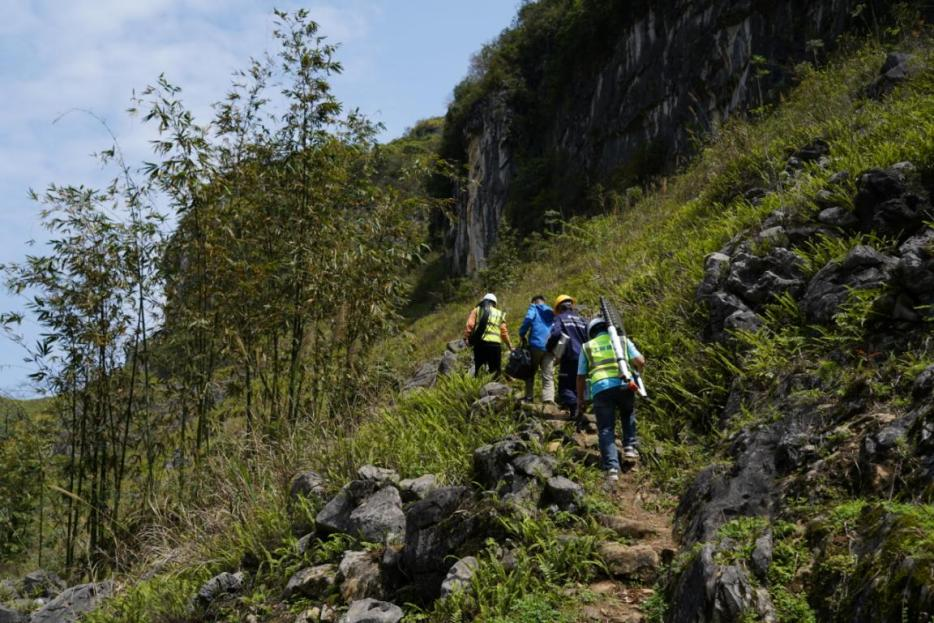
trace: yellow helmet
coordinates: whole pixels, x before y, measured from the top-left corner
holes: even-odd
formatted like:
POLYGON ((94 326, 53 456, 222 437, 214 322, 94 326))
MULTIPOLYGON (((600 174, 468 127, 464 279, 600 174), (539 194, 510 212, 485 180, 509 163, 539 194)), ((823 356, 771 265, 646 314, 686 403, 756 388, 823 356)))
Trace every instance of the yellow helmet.
POLYGON ((563 294, 558 296, 555 300, 553 307, 554 311, 557 311, 560 305, 565 302, 570 301, 573 305, 575 302, 574 298, 565 294, 563 294))

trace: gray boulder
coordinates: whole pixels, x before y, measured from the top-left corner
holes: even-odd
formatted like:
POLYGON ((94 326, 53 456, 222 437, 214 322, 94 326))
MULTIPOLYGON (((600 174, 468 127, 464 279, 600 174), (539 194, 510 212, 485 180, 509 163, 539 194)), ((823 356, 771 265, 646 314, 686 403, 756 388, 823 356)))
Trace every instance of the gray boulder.
POLYGON ((534 419, 527 422, 520 427, 517 433, 517 437, 522 441, 532 443, 540 443, 544 441, 546 437, 545 428, 541 421, 537 419, 534 419))
POLYGON ((856 474, 858 482, 865 488, 875 492, 891 490, 893 474, 897 473, 896 464, 903 460, 903 455, 909 446, 908 442, 909 434, 924 411, 922 408, 911 411, 883 426, 877 431, 866 436, 861 443, 856 474))
POLYGON ((507 397, 511 394, 511 390, 508 385, 496 382, 490 382, 482 387, 479 396, 481 399, 490 396, 507 397))
POLYGON ((816 162, 830 154, 830 144, 823 139, 817 138, 792 153, 790 157, 796 159, 800 162, 816 162))
POLYGON ((304 555, 309 552, 314 545, 315 537, 315 533, 308 533, 298 539, 296 546, 297 551, 299 555, 304 555))
POLYGON ((707 542, 674 580, 668 621, 702 623, 710 622, 725 623, 740 623, 753 617, 757 620, 772 622, 776 620, 775 611, 766 591, 757 590, 741 567, 734 565, 721 566, 714 563, 715 547, 707 542))
POLYGON ((373 552, 361 551, 346 551, 339 565, 339 574, 342 579, 340 589, 342 598, 348 603, 366 598, 382 598, 384 594, 379 561, 373 552))
POLYGON ((827 208, 835 206, 839 200, 838 195, 827 189, 822 189, 817 192, 814 198, 816 205, 822 208, 827 208))
POLYGON ((895 275, 900 287, 925 301, 934 294, 934 229, 927 228, 922 232, 906 240, 899 248, 900 257, 895 268, 895 275))
POLYGON ((402 510, 402 501, 398 490, 393 486, 386 486, 365 499, 350 513, 349 518, 352 534, 360 535, 364 540, 372 542, 383 542, 386 538, 394 535, 400 537, 405 534, 405 515, 402 510))
POLYGON ((781 435, 776 448, 776 465, 781 473, 788 473, 805 465, 809 465, 820 458, 819 450, 809 433, 793 430, 781 435))
POLYGON ((730 449, 734 464, 728 469, 721 465, 713 465, 699 472, 681 498, 675 514, 676 525, 683 545, 688 546, 713 539, 720 526, 730 518, 741 516, 770 516, 775 506, 777 491, 775 480, 777 472, 776 461, 779 440, 789 429, 789 424, 781 422, 768 427, 744 430, 735 437, 730 449))
POLYGON ((922 398, 931 394, 934 389, 934 363, 923 370, 914 380, 912 388, 912 393, 915 398, 922 398))
POLYGON ((725 319, 723 325, 723 331, 728 332, 746 331, 755 332, 762 326, 763 322, 762 318, 750 310, 738 310, 725 319))
POLYGON ((438 357, 420 365, 411 378, 403 384, 402 391, 406 392, 421 388, 429 388, 435 386, 443 358, 438 357))
POLYGON ((469 584, 471 578, 479 566, 478 560, 472 556, 468 556, 457 561, 451 568, 441 586, 441 596, 446 597, 459 590, 466 588, 469 584))
POLYGON ((717 621, 738 623, 744 620, 747 614, 751 612, 754 599, 754 590, 746 574, 739 566, 729 565, 721 569, 716 585, 713 620, 717 621))
POLYGON ((802 298, 802 308, 810 321, 826 324, 831 321, 841 305, 849 298, 851 290, 881 287, 889 281, 895 265, 895 259, 880 253, 871 247, 860 245, 851 250, 843 260, 830 261, 813 276, 802 298))
POLYGON ((823 210, 818 214, 817 219, 820 223, 833 227, 845 230, 854 229, 859 223, 857 217, 847 208, 839 207, 830 207, 823 210))
POLYGON ((288 599, 294 596, 299 596, 309 598, 324 597, 337 585, 338 568, 331 563, 302 569, 295 573, 289 580, 283 593, 283 599, 288 599))
POLYGON ((709 313, 709 321, 705 331, 705 337, 710 340, 717 341, 723 341, 727 339, 730 328, 741 327, 745 328, 749 324, 754 313, 741 299, 733 294, 723 291, 718 291, 708 297, 709 313), (729 327, 726 326, 729 319, 729 327))
POLYGON ((705 258, 704 271, 704 276, 700 284, 697 289, 695 298, 697 302, 701 302, 720 288, 721 284, 728 274, 730 269, 730 257, 723 253, 715 252, 710 254, 705 258))
POLYGON ((400 480, 399 474, 395 471, 391 469, 378 467, 373 465, 364 465, 358 469, 358 476, 361 480, 374 482, 380 487, 384 487, 388 485, 397 485, 400 480))
POLYGON ((521 515, 526 515, 539 505, 544 488, 543 484, 539 478, 521 473, 516 473, 502 481, 499 488, 505 508, 521 515))
POLYGON ((288 503, 288 507, 292 521, 292 529, 293 535, 298 536, 310 533, 314 528, 314 524, 304 510, 309 503, 313 508, 319 505, 325 500, 326 488, 325 479, 319 473, 310 470, 296 475, 291 482, 288 503))
POLYGON ((841 185, 849 180, 851 176, 849 171, 845 170, 832 174, 828 179, 828 185, 841 185))
POLYGON ((0 623, 25 623, 29 620, 27 616, 15 610, 6 607, 0 604, 0 623))
POLYGON ((364 599, 352 602, 349 609, 340 619, 340 623, 397 623, 403 618, 404 614, 400 608, 392 603, 380 601, 373 599, 364 599))
POLYGON ((351 521, 350 516, 357 506, 367 497, 376 492, 378 485, 374 481, 356 480, 348 483, 320 510, 315 519, 318 528, 323 532, 328 533, 335 532, 354 533, 354 526, 351 521))
POLYGON ((464 350, 467 346, 466 342, 462 339, 459 339, 448 342, 446 346, 446 351, 453 353, 458 353, 464 350))
POLYGON ((788 235, 784 227, 780 225, 773 225, 761 230, 755 237, 755 241, 760 244, 766 244, 770 246, 784 246, 788 244, 788 235))
POLYGON ((769 193, 768 189, 760 187, 754 187, 745 191, 743 194, 745 200, 755 205, 759 205, 764 197, 766 197, 769 193))
POLYGON ((801 259, 793 252, 783 247, 777 247, 764 257, 755 256, 748 253, 739 253, 732 261, 725 285, 726 289, 754 308, 770 301, 776 296, 789 291, 797 297, 805 288, 804 275, 801 268, 801 259))
POLYGON ((871 84, 866 87, 865 92, 866 96, 875 99, 881 99, 909 77, 911 72, 910 68, 911 56, 904 53, 889 53, 879 71, 878 75, 871 84))
POLYGON ((291 503, 301 498, 320 500, 326 492, 326 482, 323 476, 314 470, 310 470, 298 474, 292 479, 290 487, 289 497, 291 503))
POLYGON ((200 587, 195 597, 195 602, 203 608, 220 598, 239 593, 243 589, 244 574, 240 572, 235 573, 223 572, 213 577, 200 587))
POLYGON ((58 594, 66 588, 65 582, 53 572, 42 569, 38 569, 29 573, 22 578, 21 585, 24 596, 33 598, 40 597, 53 597, 58 594))
POLYGON ((30 623, 72 623, 76 621, 85 613, 94 609, 104 600, 113 594, 113 583, 108 581, 75 586, 64 590, 55 598, 31 616, 30 623))
POLYGON ((547 502, 555 504, 559 509, 572 512, 578 509, 582 506, 584 495, 584 489, 580 485, 565 477, 561 476, 555 476, 547 480, 545 491, 547 502))
POLYGON ((495 487, 498 482, 515 471, 510 461, 527 451, 528 444, 519 438, 510 437, 495 443, 482 446, 474 450, 473 459, 474 476, 477 482, 486 487, 495 487))
POLYGON ((426 474, 414 479, 408 479, 402 480, 399 484, 400 493, 404 502, 410 502, 426 498, 428 493, 439 487, 439 483, 437 477, 432 474, 426 474))
POLYGON ((709 543, 703 545, 676 579, 672 593, 668 621, 679 622, 703 623, 711 620, 709 611, 715 595, 717 566, 714 562, 715 548, 709 543))
POLYGON ((616 542, 604 542, 598 545, 598 554, 612 576, 618 578, 652 580, 659 567, 659 557, 657 553, 651 546, 642 544, 634 545, 626 545, 616 542))
POLYGON ((403 560, 404 542, 402 543, 387 543, 383 551, 380 561, 380 569, 384 587, 390 592, 402 586, 409 581, 404 571, 403 560))
POLYGON ((405 544, 402 555, 402 565, 411 579, 430 596, 437 593, 450 565, 449 557, 458 555, 463 545, 476 536, 482 527, 475 512, 465 512, 470 498, 468 489, 464 487, 443 487, 430 492, 423 500, 413 503, 407 510, 405 544))
POLYGON ((765 581, 772 561, 773 553, 773 544, 771 532, 767 532, 756 539, 753 550, 750 557, 750 567, 755 574, 760 580, 765 581))
POLYGON ((544 480, 548 479, 553 475, 557 465, 557 461, 553 456, 547 455, 524 454, 512 460, 511 463, 516 471, 527 476, 544 480))
POLYGON ((896 237, 903 240, 920 228, 925 220, 931 217, 930 205, 925 202, 924 198, 910 188, 904 168, 891 167, 887 169, 871 169, 859 176, 857 183, 857 194, 854 200, 855 214, 863 231, 874 231, 881 235, 896 237))
POLYGON ((505 399, 503 396, 495 395, 489 395, 479 398, 471 404, 471 414, 477 416, 487 413, 495 412, 499 406, 503 403, 505 399))
POLYGON ((442 356, 438 366, 438 373, 442 376, 448 376, 456 372, 458 364, 458 359, 456 354, 450 351, 446 350, 442 356))

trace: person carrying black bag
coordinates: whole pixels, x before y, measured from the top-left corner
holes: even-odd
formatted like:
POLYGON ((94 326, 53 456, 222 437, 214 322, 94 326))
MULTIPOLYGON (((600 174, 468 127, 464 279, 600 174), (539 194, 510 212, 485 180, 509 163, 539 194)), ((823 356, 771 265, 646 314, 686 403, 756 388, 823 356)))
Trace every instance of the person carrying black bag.
POLYGON ((547 344, 554 319, 554 313, 551 307, 545 304, 545 299, 543 295, 535 295, 531 300, 528 310, 519 330, 519 334, 523 344, 528 344, 530 356, 530 368, 528 376, 522 377, 525 382, 525 401, 530 402, 535 398, 533 392, 536 372, 541 369, 542 385, 542 403, 554 403, 555 392, 554 387, 554 354, 547 350, 547 344))
POLYGON ((464 340, 473 347, 474 355, 475 376, 479 374, 480 368, 484 366, 498 378, 501 372, 501 347, 504 342, 511 352, 513 349, 506 323, 506 314, 497 307, 497 297, 492 293, 487 293, 481 300, 477 307, 473 308, 468 316, 464 332, 464 340))

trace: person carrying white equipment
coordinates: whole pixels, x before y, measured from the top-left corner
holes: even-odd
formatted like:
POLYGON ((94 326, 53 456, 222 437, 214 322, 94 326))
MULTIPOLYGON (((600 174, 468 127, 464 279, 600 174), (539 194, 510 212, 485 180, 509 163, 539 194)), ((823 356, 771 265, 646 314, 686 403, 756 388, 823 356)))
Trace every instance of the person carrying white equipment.
POLYGON ((636 442, 635 394, 647 395, 640 375, 646 360, 626 336, 618 316, 605 300, 601 298, 601 310, 605 316, 593 318, 588 325, 589 341, 584 344, 579 358, 577 380, 578 411, 582 412, 584 407, 585 385, 589 380, 594 412, 597 421, 599 446, 603 468, 612 482, 619 479, 620 462, 615 442, 615 427, 617 410, 622 421, 623 431, 623 456, 628 459, 637 459, 636 442))

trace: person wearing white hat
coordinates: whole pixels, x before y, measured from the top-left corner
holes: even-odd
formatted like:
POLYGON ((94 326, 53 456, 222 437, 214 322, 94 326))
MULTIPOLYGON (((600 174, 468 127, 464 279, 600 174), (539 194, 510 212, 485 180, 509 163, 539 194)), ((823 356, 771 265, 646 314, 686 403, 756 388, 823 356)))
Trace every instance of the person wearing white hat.
POLYGON ((484 366, 497 377, 501 374, 501 351, 502 343, 506 344, 510 351, 513 349, 506 324, 506 313, 498 308, 498 302, 494 293, 487 293, 469 314, 464 332, 464 340, 473 347, 475 375, 479 374, 480 369, 484 366))

